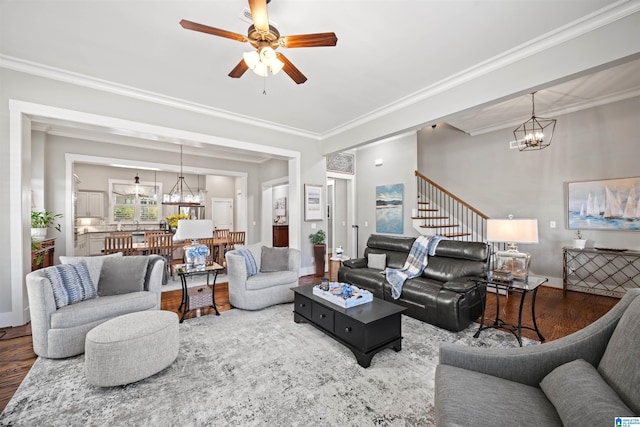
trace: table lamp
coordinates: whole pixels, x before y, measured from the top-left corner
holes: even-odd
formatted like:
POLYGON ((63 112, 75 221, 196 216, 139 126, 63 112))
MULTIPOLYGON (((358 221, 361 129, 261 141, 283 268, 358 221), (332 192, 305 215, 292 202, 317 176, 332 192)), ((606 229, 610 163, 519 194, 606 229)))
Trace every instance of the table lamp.
POLYGON ((204 238, 213 238, 213 222, 210 220, 179 220, 177 230, 173 238, 174 241, 186 240, 185 241, 191 240, 191 245, 184 246, 186 266, 189 269, 204 270, 206 263, 206 259, 210 252, 207 246, 198 244, 197 239, 204 238))
POLYGON ((523 280, 527 278, 531 259, 531 255, 527 253, 519 252, 517 247, 517 243, 538 243, 538 225, 536 219, 514 219, 511 214, 508 219, 487 219, 487 240, 490 242, 500 242, 507 243, 507 250, 503 250, 495 252, 495 259, 494 268, 491 276, 492 280, 499 280, 508 281, 514 278, 523 280))

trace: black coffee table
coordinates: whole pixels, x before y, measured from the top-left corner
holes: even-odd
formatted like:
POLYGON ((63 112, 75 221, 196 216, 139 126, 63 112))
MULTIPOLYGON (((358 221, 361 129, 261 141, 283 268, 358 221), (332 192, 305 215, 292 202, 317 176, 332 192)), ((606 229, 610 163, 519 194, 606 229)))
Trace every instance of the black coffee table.
POLYGON ((295 323, 308 322, 323 332, 349 348, 354 354, 359 364, 365 368, 370 366, 371 360, 376 353, 387 348, 393 348, 396 352, 401 351, 401 314, 406 308, 374 297, 372 302, 349 308, 343 308, 313 294, 313 285, 308 285, 291 288, 295 292, 294 309, 294 319, 295 323))

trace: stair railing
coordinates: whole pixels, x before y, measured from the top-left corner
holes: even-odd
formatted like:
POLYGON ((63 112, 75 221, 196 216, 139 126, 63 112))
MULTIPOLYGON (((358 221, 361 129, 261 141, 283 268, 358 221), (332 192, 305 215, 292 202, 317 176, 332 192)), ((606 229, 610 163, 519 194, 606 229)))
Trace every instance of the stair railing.
POLYGON ((417 215, 411 217, 415 220, 419 220, 419 227, 425 230, 423 234, 444 236, 454 240, 471 241, 486 241, 486 222, 489 217, 417 171, 415 171, 418 202, 417 209, 417 215))

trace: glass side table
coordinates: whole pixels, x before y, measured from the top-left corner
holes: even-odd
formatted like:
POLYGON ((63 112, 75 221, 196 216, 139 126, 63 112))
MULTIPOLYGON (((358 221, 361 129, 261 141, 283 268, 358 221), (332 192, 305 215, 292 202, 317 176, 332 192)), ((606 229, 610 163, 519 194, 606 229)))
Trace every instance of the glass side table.
POLYGON ((184 308, 179 322, 182 323, 187 312, 201 308, 210 307, 214 309, 217 316, 220 315, 215 303, 215 285, 218 274, 224 267, 215 262, 209 265, 208 263, 204 268, 195 269, 186 267, 186 264, 181 264, 174 266, 181 280, 182 288, 182 300, 178 310, 184 308), (207 275, 207 285, 188 287, 186 278, 197 275, 207 275), (213 279, 212 286, 210 286, 210 275, 213 274, 213 279))
POLYGON ((522 346, 522 329, 526 329, 535 331, 541 341, 545 341, 537 325, 535 313, 535 304, 537 292, 540 286, 548 281, 548 278, 533 276, 529 276, 526 280, 516 279, 509 281, 475 280, 478 286, 484 286, 495 289, 497 294, 496 315, 493 324, 485 325, 486 293, 483 293, 481 324, 474 336, 476 339, 482 331, 490 328, 507 330, 515 336, 520 346, 522 346), (517 325, 510 324, 499 318, 500 306, 499 291, 510 292, 516 292, 521 294, 517 325), (533 326, 522 326, 522 315, 525 298, 531 292, 531 313, 533 326))

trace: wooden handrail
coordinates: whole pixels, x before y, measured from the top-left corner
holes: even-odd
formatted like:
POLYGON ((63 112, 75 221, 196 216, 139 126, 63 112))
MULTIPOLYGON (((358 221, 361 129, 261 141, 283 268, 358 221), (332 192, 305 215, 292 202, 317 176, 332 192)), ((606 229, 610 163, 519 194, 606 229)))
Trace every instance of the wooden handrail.
POLYGON ((479 216, 484 219, 489 219, 489 216, 481 212, 466 202, 454 195, 450 192, 420 173, 420 172, 416 170, 414 175, 424 180, 436 188, 444 193, 449 197, 454 200, 460 203, 475 213, 479 216))

